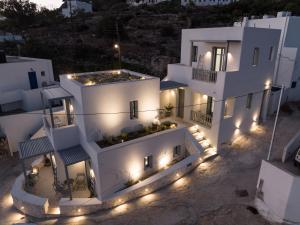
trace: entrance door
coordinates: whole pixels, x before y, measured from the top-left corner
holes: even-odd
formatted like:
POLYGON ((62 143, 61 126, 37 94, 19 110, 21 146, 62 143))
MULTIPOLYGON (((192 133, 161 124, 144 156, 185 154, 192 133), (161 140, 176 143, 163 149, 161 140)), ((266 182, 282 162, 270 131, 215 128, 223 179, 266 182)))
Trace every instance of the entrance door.
POLYGON ((212 116, 213 112, 213 99, 210 95, 209 97, 208 95, 207 102, 206 114, 212 116))
POLYGON ((30 84, 30 88, 32 89, 36 89, 38 88, 38 84, 37 79, 36 72, 32 71, 33 72, 28 72, 28 75, 30 84))
POLYGON ((218 47, 214 47, 213 49, 212 62, 211 66, 212 64, 211 70, 214 71, 222 71, 224 70, 225 56, 225 48, 218 47))
POLYGON ((259 122, 264 122, 266 119, 267 113, 268 103, 267 99, 268 101, 267 97, 268 99, 268 91, 270 90, 264 90, 263 94, 263 98, 262 99, 260 113, 259 118, 259 122))
POLYGON ((177 117, 183 118, 184 116, 184 99, 185 93, 184 89, 178 89, 178 104, 177 117))

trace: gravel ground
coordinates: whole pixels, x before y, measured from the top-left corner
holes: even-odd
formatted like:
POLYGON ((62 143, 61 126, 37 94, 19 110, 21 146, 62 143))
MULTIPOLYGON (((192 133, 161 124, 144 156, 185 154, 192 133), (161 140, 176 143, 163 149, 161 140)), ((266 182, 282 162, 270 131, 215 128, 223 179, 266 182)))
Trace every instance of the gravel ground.
MULTIPOLYGON (((112 210, 100 212, 91 215, 71 218, 49 219, 38 219, 27 217, 19 213, 11 207, 11 203, 7 197, 11 186, 15 178, 21 171, 21 169, 17 162, 16 158, 12 158, 5 161, 0 162, 0 178, 1 182, 0 189, 0 219, 0 224, 10 224, 24 222, 30 222, 43 225, 51 224, 74 224, 131 225, 262 225, 277 224, 266 221, 249 206, 252 206, 256 188, 256 184, 261 162, 261 160, 266 158, 273 124, 274 118, 270 118, 263 127, 259 127, 256 132, 238 137, 231 145, 224 145, 219 156, 212 160, 201 165, 188 175, 174 183, 154 193, 120 206, 112 210)), ((300 128, 300 112, 294 112, 291 116, 282 114, 280 117, 274 145, 274 151, 273 158, 279 159, 283 147, 300 128)))

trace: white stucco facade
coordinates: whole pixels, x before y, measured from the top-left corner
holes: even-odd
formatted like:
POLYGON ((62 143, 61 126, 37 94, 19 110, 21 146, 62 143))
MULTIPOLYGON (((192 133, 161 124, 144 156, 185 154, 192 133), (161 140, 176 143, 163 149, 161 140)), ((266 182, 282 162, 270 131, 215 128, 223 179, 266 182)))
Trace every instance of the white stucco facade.
POLYGON ((43 59, 30 58, 20 57, 15 57, 7 56, 7 63, 0 63, 0 75, 1 79, 0 90, 0 112, 9 112, 9 111, 21 109, 25 111, 29 111, 38 110, 42 108, 40 96, 40 92, 41 88, 48 86, 53 85, 54 81, 53 71, 52 64, 51 60, 43 59))
POLYGON ((90 2, 78 0, 69 0, 65 2, 62 8, 62 15, 65 17, 70 17, 71 15, 75 15, 76 13, 81 11, 85 13, 92 13, 93 11, 92 7, 92 3, 90 2))
POLYGON ((260 120, 264 120, 266 116, 268 100, 275 63, 275 59, 269 59, 270 49, 272 45, 275 50, 272 54, 276 54, 276 50, 278 45, 280 34, 280 30, 263 29, 244 27, 227 27, 223 28, 193 29, 183 30, 182 34, 181 59, 179 64, 172 64, 168 66, 168 75, 165 80, 175 81, 188 85, 185 88, 184 120, 198 124, 200 129, 211 143, 214 147, 218 148, 223 143, 229 141, 241 132, 249 132, 254 125, 260 120), (212 64, 216 49, 223 51, 222 62, 222 68, 215 69, 212 64), (259 51, 257 61, 253 66, 254 55, 254 51, 259 51), (197 49, 195 54, 193 57, 193 49, 197 49), (212 100, 208 104, 208 98, 212 100))
MULTIPOLYGON (((258 19, 250 19, 244 18, 244 22, 236 22, 234 26, 262 27, 261 28, 277 29, 281 30, 280 40, 276 57, 276 63, 274 71, 273 81, 273 85, 279 86, 284 85, 285 91, 283 99, 283 103, 290 101, 296 101, 300 100, 300 75, 300 66, 299 68, 300 55, 299 51, 300 45, 300 37, 296 29, 300 26, 300 17, 295 16, 291 16, 291 12, 278 12, 276 17, 266 15, 262 18, 258 19)), ((276 98, 276 91, 273 96, 276 98)))
POLYGON ((148 5, 152 5, 167 1, 170 1, 168 0, 127 0, 127 4, 128 4, 132 6, 137 6, 145 4, 148 5))
POLYGON ((268 219, 271 220, 282 223, 282 222, 294 224, 298 224, 300 220, 299 206, 300 202, 299 194, 300 180, 299 174, 295 174, 285 169, 281 168, 280 163, 275 164, 271 162, 262 161, 260 172, 257 185, 257 194, 255 202, 256 206, 259 210, 262 215, 268 219))

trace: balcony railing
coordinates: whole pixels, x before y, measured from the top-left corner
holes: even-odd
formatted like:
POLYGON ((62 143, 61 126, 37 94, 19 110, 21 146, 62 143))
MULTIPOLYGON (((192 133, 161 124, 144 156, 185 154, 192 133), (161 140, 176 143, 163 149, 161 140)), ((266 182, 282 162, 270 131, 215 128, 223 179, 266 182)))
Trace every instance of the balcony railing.
POLYGON ((192 77, 193 80, 197 80, 212 83, 216 83, 217 79, 217 71, 206 70, 202 69, 193 68, 192 77))
POLYGON ((213 119, 212 115, 205 114, 201 112, 197 111, 195 111, 191 110, 191 120, 205 127, 210 128, 211 128, 212 124, 212 117, 213 119))

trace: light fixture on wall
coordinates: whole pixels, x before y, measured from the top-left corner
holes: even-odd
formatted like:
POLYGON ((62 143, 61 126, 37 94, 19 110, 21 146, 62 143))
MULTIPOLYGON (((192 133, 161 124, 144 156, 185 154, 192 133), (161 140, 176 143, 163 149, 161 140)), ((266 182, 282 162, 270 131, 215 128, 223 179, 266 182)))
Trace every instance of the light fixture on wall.
POLYGON ((267 80, 265 84, 265 88, 268 89, 271 87, 271 80, 267 80))
POLYGON ((133 165, 131 165, 130 169, 129 167, 129 171, 130 179, 132 179, 133 181, 137 181, 141 178, 141 174, 142 175, 140 166, 137 164, 133 165))
POLYGON ((170 162, 170 156, 169 158, 167 154, 164 154, 160 157, 159 164, 161 168, 166 168, 170 162))
POLYGON ((72 79, 72 75, 67 75, 67 79, 72 79))
POLYGON ((74 110, 74 108, 72 104, 70 104, 70 112, 72 113, 74 110))
POLYGON ((211 51, 207 51, 205 54, 205 57, 209 57, 209 59, 212 55, 212 52, 211 51))
POLYGON ((91 179, 92 177, 94 180, 95 176, 94 171, 91 167, 90 172, 91 179))

